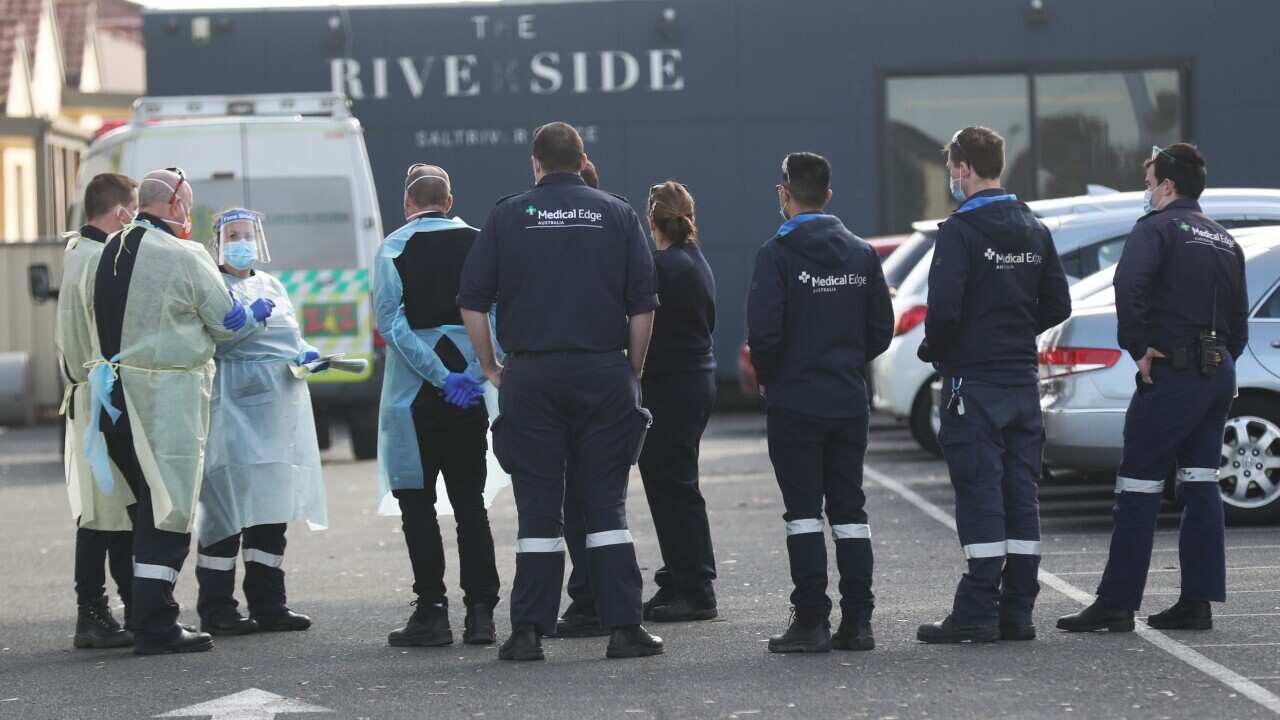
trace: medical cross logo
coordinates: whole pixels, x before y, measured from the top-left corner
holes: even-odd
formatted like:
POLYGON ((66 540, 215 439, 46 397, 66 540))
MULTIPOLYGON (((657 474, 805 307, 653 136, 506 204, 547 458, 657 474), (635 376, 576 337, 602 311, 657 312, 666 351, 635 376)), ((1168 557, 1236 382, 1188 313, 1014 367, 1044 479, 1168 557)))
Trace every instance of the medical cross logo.
POLYGON ((1033 264, 1037 265, 1042 263, 1043 259, 1041 255, 1029 252, 1019 253, 1000 253, 989 247, 984 253, 985 260, 996 263, 996 269, 1001 270, 1005 270, 1012 269, 1018 265, 1033 264))
POLYGON ((843 288, 850 287, 864 287, 867 283, 867 276, 855 274, 843 274, 824 276, 816 276, 802 270, 797 279, 803 284, 809 285, 814 293, 825 293, 836 292, 843 288))
POLYGON ((535 215, 537 211, 536 206, 530 205, 525 209, 525 213, 530 216, 535 215))

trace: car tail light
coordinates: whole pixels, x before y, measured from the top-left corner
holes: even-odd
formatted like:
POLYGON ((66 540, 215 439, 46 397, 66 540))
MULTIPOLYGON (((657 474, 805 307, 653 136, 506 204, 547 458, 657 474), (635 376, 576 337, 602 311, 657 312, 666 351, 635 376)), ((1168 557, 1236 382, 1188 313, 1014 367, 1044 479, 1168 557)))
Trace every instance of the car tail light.
POLYGON ((899 336, 909 332, 918 325, 925 321, 927 312, 927 306, 923 305, 915 305, 905 310, 898 316, 894 331, 894 337, 899 336))
POLYGON ((1040 378, 1055 377, 1109 368, 1115 365, 1121 357, 1121 351, 1117 349, 1101 348, 1086 348, 1056 347, 1051 349, 1039 351, 1040 378))
POLYGON ((386 341, 379 332, 376 317, 375 315, 371 315, 370 319, 372 330, 372 340, 374 349, 384 349, 386 345, 386 341))

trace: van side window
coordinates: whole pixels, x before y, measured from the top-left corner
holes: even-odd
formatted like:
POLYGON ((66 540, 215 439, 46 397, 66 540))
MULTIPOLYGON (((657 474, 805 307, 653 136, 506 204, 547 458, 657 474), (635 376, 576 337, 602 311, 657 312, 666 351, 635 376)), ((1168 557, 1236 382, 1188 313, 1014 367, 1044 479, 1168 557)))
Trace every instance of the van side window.
POLYGON ((1262 303, 1259 306, 1253 317, 1257 319, 1280 319, 1280 286, 1273 288, 1267 299, 1262 303))

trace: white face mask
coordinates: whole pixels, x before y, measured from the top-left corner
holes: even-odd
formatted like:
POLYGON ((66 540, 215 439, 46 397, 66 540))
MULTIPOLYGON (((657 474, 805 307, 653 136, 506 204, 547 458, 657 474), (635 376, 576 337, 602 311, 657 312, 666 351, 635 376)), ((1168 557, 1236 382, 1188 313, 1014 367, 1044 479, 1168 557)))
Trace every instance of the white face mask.
POLYGON ((953 198, 957 202, 964 202, 967 197, 963 189, 962 182, 962 178, 953 176, 948 172, 949 178, 949 190, 953 198))

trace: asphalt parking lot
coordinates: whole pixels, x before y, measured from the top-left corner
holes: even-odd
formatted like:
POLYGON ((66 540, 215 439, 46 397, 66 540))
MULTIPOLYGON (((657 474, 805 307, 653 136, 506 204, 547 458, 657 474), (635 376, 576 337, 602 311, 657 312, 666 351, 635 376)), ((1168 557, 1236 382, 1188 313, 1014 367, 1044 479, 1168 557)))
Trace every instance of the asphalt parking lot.
MULTIPOLYGON (((410 610, 409 569, 397 520, 375 516, 373 464, 352 462, 340 443, 328 454, 331 530, 315 533, 293 526, 286 558, 291 605, 317 620, 309 633, 220 639, 210 654, 139 659, 123 651, 73 651, 72 531, 58 461, 56 428, 9 430, 0 435, 0 718, 137 718, 156 717, 268 718, 302 712, 333 718, 910 718, 1259 718, 1280 715, 1280 528, 1231 528, 1228 532, 1228 603, 1218 607, 1213 632, 1068 635, 1053 630, 1053 619, 1087 602, 1105 561, 1110 525, 1111 486, 1093 479, 1064 476, 1042 486, 1044 572, 1036 642, 930 647, 914 641, 915 626, 944 615, 963 561, 949 519, 953 500, 942 463, 917 449, 905 428, 877 419, 867 462, 868 492, 877 568, 877 651, 800 657, 769 655, 764 640, 785 628, 789 590, 780 497, 772 478, 758 414, 717 416, 704 444, 702 466, 719 566, 719 621, 651 627, 668 640, 667 656, 634 661, 605 661, 603 640, 547 640, 548 663, 500 664, 494 647, 388 649, 384 634, 402 623, 410 610)), ((1171 604, 1177 597, 1176 514, 1162 515, 1145 614, 1171 604)), ((509 491, 491 509, 501 576, 508 586, 513 573, 515 516, 509 491)), ((647 579, 659 558, 640 483, 632 482, 630 522, 647 579)), ((194 621, 194 574, 189 560, 178 587, 186 622, 194 621)), ((453 594, 455 632, 461 624, 461 602, 453 594)), ((499 605, 499 636, 506 635, 505 605, 499 605)))

